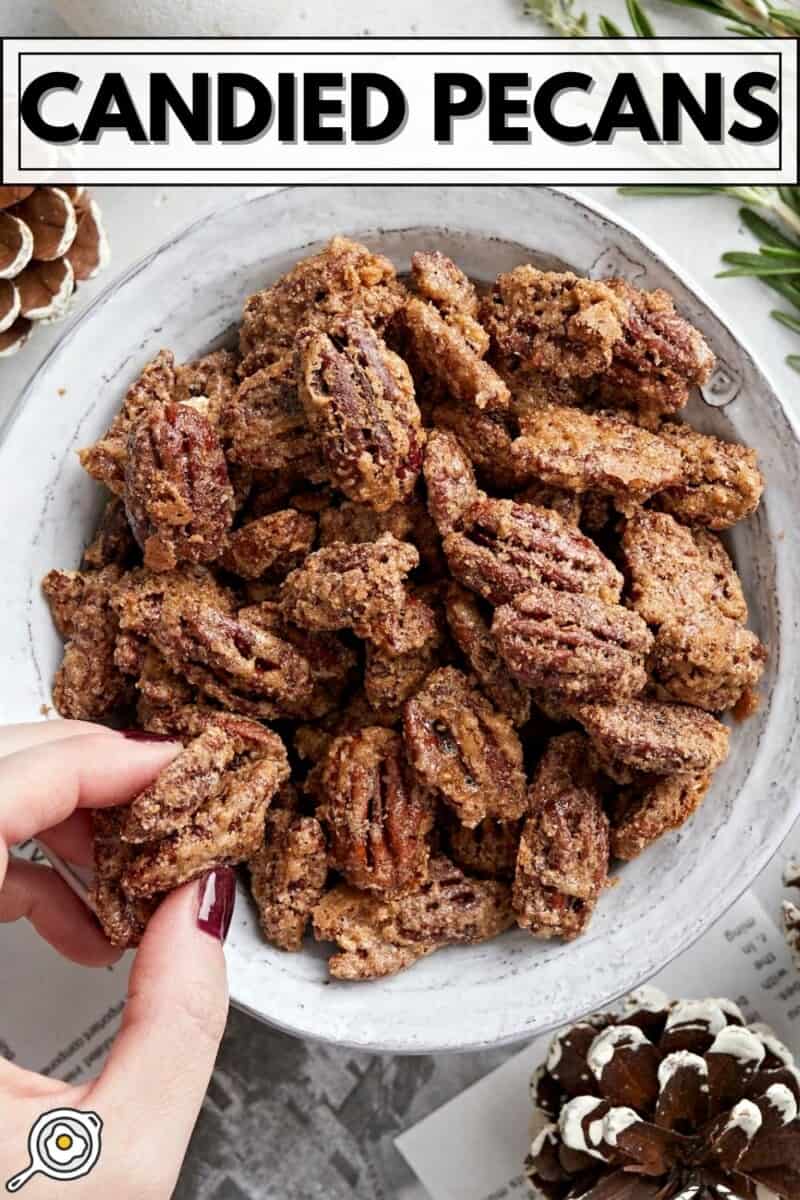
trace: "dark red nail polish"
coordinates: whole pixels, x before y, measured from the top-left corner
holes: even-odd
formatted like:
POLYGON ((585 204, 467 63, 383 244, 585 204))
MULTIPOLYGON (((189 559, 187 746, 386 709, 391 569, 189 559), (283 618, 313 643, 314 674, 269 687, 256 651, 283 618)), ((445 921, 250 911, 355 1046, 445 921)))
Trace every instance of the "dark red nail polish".
POLYGON ((171 742, 177 742, 179 739, 171 735, 158 733, 137 729, 119 730, 124 738, 136 742, 150 742, 154 743, 171 742))
POLYGON ((236 891, 236 883, 234 871, 229 868, 217 868, 206 876, 200 883, 197 922, 200 929, 222 942, 226 939, 234 911, 236 891))

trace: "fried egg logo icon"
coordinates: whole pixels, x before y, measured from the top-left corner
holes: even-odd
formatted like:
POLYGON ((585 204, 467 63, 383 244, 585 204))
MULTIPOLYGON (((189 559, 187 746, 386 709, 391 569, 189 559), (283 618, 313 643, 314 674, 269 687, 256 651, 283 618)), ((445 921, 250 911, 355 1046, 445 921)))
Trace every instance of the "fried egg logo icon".
POLYGON ((40 1173, 50 1179, 66 1181, 84 1177, 93 1169, 100 1155, 102 1122, 97 1113, 66 1109, 56 1109, 43 1114, 35 1123, 29 1135, 28 1146, 30 1161, 25 1169, 7 1181, 6 1190, 11 1193, 18 1192, 35 1174, 40 1173))

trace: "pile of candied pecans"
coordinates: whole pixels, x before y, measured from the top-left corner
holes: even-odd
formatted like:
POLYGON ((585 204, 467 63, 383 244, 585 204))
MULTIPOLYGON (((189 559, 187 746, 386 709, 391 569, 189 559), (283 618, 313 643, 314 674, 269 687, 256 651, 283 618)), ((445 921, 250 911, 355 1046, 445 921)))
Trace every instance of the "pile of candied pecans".
POLYGON ((67 718, 129 720, 183 742, 183 752, 130 806, 97 815, 95 907, 107 933, 118 945, 135 945, 162 894, 216 866, 246 862, 264 933, 275 946, 296 951, 310 922, 317 938, 338 944, 329 966, 336 978, 363 979, 392 974, 446 944, 484 941, 516 923, 537 936, 573 938, 585 930, 616 859, 630 859, 696 810, 729 746, 719 714, 752 712, 766 651, 749 629, 740 580, 717 534, 756 510, 763 485, 752 450, 705 435, 674 419, 694 387, 709 380, 714 355, 663 291, 643 292, 620 280, 589 280, 523 266, 500 276, 483 296, 452 261, 435 250, 416 253, 405 283, 387 259, 341 236, 245 304, 238 352, 219 351, 182 366, 163 350, 132 386, 105 436, 80 454, 84 468, 113 493, 79 571, 51 570, 43 585, 66 646, 54 687, 55 706, 67 718))

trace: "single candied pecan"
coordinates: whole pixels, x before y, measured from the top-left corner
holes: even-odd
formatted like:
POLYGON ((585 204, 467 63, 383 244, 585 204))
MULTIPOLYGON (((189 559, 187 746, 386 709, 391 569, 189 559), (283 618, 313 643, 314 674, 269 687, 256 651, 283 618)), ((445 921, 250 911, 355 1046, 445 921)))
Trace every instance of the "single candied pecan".
POLYGON ((337 630, 350 628, 361 638, 399 654, 421 647, 430 635, 431 623, 420 622, 415 612, 411 621, 405 621, 407 597, 403 579, 420 561, 416 548, 385 533, 374 543, 347 545, 337 543, 310 554, 303 565, 289 574, 281 589, 281 599, 287 619, 299 626, 312 630, 337 630))
POLYGON ((318 438, 332 482, 351 499, 365 502, 381 512, 407 497, 415 485, 421 466, 425 438, 410 372, 401 358, 387 347, 367 323, 347 319, 333 336, 310 329, 298 334, 298 389, 309 425, 318 438))
POLYGON ((457 402, 481 409, 507 408, 510 398, 508 387, 493 368, 481 358, 456 324, 450 322, 431 304, 412 298, 405 305, 402 311, 402 328, 412 356, 434 380, 442 384, 457 402))
POLYGON ((292 625, 285 617, 280 604, 275 601, 267 600, 240 609, 237 614, 238 619, 268 631, 292 645, 308 663, 314 688, 310 698, 294 715, 310 718, 322 717, 334 709, 351 682, 357 663, 356 652, 334 633, 325 631, 309 631, 292 625))
POLYGON ((756 635, 733 620, 710 613, 696 618, 689 623, 681 619, 666 621, 659 627, 651 664, 654 680, 673 699, 713 712, 735 709, 744 694, 753 692, 763 672, 767 651, 756 635))
POLYGON ((610 366, 614 349, 621 337, 625 307, 604 282, 579 278, 571 273, 542 272, 529 264, 498 276, 491 292, 482 301, 480 317, 492 340, 492 359, 504 370, 535 372, 560 379, 587 379, 610 366))
POLYGON ((272 286, 250 297, 244 307, 240 337, 241 353, 246 356, 241 369, 244 376, 251 374, 253 363, 262 366, 279 358, 293 347, 295 335, 306 324, 318 330, 327 330, 343 317, 359 317, 380 331, 391 319, 405 299, 405 289, 396 277, 395 268, 387 258, 371 252, 366 246, 339 236, 334 238, 323 251, 298 263, 272 286))
POLYGON ((320 516, 319 528, 320 534, 320 547, 326 547, 336 543, 353 544, 377 541, 382 533, 389 532, 399 541, 411 540, 410 536, 414 527, 413 506, 418 502, 411 498, 380 512, 366 504, 345 499, 339 506, 329 506, 320 516))
POLYGON ((308 426, 298 391, 294 351, 290 350, 278 360, 248 376, 241 383, 222 419, 221 425, 229 460, 262 471, 298 471, 307 478, 318 479, 324 475, 322 457, 315 437, 308 426))
POLYGON ((91 542, 85 549, 82 563, 83 569, 99 569, 114 564, 124 567, 131 566, 138 552, 133 535, 127 520, 124 505, 119 497, 112 497, 106 505, 91 542))
POLYGON ((470 459, 456 436, 446 430, 433 430, 429 436, 425 451, 423 470, 427 491, 428 509, 439 532, 443 535, 458 527, 462 518, 472 505, 481 498, 470 459))
POLYGON ((78 572, 52 571, 44 578, 43 587, 51 606, 57 627, 66 639, 63 660, 57 671, 53 686, 53 698, 56 709, 63 718, 94 720, 106 717, 128 697, 129 682, 114 662, 119 625, 112 601, 121 576, 120 567, 111 565, 98 571, 78 572))
POLYGON ((614 704, 582 703, 573 706, 572 711, 592 739, 596 751, 605 761, 621 763, 642 772, 658 774, 704 772, 715 769, 728 755, 729 730, 711 715, 697 708, 680 704, 670 704, 649 700, 625 699, 614 704))
POLYGON ((377 726, 335 739, 324 758, 319 785, 320 805, 317 812, 329 832, 330 862, 353 886, 387 895, 413 890, 426 880, 429 854, 428 836, 432 829, 435 809, 433 796, 416 778, 406 759, 402 737, 390 730, 377 726))
POLYGON ((97 481, 103 483, 116 495, 122 496, 125 489, 125 474, 129 437, 135 427, 153 405, 170 403, 174 399, 176 388, 176 369, 174 354, 163 349, 143 370, 136 382, 129 388, 121 407, 104 436, 91 446, 79 451, 80 464, 97 481))
POLYGON ((531 480, 526 487, 514 496, 515 502, 551 509, 557 513, 569 524, 578 528, 582 519, 586 502, 591 500, 595 493, 580 494, 547 484, 539 480, 531 480))
POLYGON ((416 692, 433 669, 442 664, 442 648, 444 640, 443 623, 435 609, 431 609, 425 601, 415 596, 410 596, 407 601, 407 621, 416 611, 420 611, 420 619, 429 630, 426 640, 418 649, 396 654, 384 647, 367 644, 363 683, 366 696, 372 706, 377 709, 385 708, 394 709, 400 706, 416 692))
POLYGON ((657 505, 686 522, 716 530, 725 529, 748 517, 757 509, 764 486, 763 477, 758 467, 756 451, 751 448, 703 434, 686 425, 668 422, 660 426, 660 435, 680 453, 682 460, 682 476, 676 485, 668 488, 657 497, 657 505))
POLYGON ((301 563, 312 548, 316 536, 317 524, 313 517, 289 508, 250 521, 229 535, 219 565, 244 579, 258 579, 266 575, 282 577, 301 563))
POLYGON ((417 892, 389 899, 368 895, 343 883, 325 895, 313 912, 314 933, 318 940, 336 942, 340 950, 329 959, 329 971, 334 978, 357 980, 383 977, 394 974, 446 944, 482 942, 498 935, 513 924, 508 886, 496 881, 470 879, 443 856, 430 861, 428 881, 417 892))
POLYGON ((312 912, 322 897, 328 874, 328 859, 324 833, 318 819, 297 814, 290 809, 271 807, 266 816, 265 843, 248 862, 252 895, 256 904, 262 930, 270 943, 285 951, 296 951, 300 949, 312 912))
POLYGON ((510 719, 515 726, 523 726, 531 716, 531 701, 528 689, 513 678, 500 654, 497 643, 483 614, 476 595, 452 581, 446 595, 446 616, 451 633, 485 694, 496 708, 510 719))
POLYGON ((532 505, 488 498, 475 503, 462 519, 462 530, 445 535, 443 546, 453 577, 494 604, 505 603, 539 582, 562 591, 598 596, 609 603, 616 603, 622 588, 622 576, 595 544, 553 511, 532 505))
POLYGON ((706 772, 673 775, 655 779, 646 779, 634 786, 622 788, 615 801, 612 812, 611 851, 613 857, 627 861, 634 858, 665 833, 682 826, 700 805, 710 785, 712 775, 706 772))
POLYGON ((130 898, 146 897, 175 888, 220 866, 233 866, 251 859, 263 843, 266 812, 276 791, 289 778, 289 765, 283 744, 276 734, 262 728, 260 745, 238 769, 229 773, 223 790, 202 803, 191 815, 188 824, 158 840, 142 844, 122 874, 122 888, 130 898))
POLYGON ((590 596, 567 594, 539 584, 496 610, 491 631, 501 655, 514 676, 527 686, 561 698, 606 700, 640 693, 647 683, 646 660, 653 646, 653 636, 640 616, 619 605, 611 605, 590 596))
POLYGON ((510 880, 514 876, 522 828, 522 821, 501 822, 488 817, 472 830, 455 821, 450 827, 447 841, 450 854, 456 865, 471 875, 483 878, 510 880))
POLYGON ((92 810, 94 873, 89 892, 89 902, 110 942, 121 949, 134 948, 138 946, 149 920, 162 898, 159 894, 146 898, 129 898, 122 888, 122 876, 135 855, 135 848, 120 841, 120 833, 126 812, 125 808, 114 807, 92 810))
POLYGON ((196 698, 195 689, 181 676, 172 671, 161 654, 153 647, 146 643, 138 643, 144 648, 138 660, 129 664, 120 662, 120 642, 127 637, 133 641, 139 641, 134 636, 122 634, 117 642, 116 657, 117 665, 128 674, 137 674, 136 687, 139 694, 139 704, 143 706, 144 711, 158 710, 163 713, 176 710, 193 703, 196 698), (134 669, 138 664, 138 672, 134 669))
POLYGON ((314 691, 309 661, 287 641, 245 620, 234 618, 206 603, 179 598, 165 604, 159 626, 152 634, 152 641, 172 668, 184 675, 192 684, 225 708, 250 716, 268 719, 303 711, 314 691))
POLYGON ((117 615, 122 633, 133 635, 141 639, 149 639, 159 627, 165 605, 174 605, 189 601, 207 604, 229 614, 233 613, 233 599, 229 590, 220 584, 206 567, 184 565, 172 572, 154 572, 143 568, 134 570, 124 575, 113 591, 112 604, 117 615))
POLYGON ((698 330, 678 314, 670 295, 660 288, 650 292, 638 290, 624 280, 612 279, 606 283, 623 307, 623 336, 614 344, 612 361, 599 380, 601 399, 617 404, 631 404, 634 408, 655 413, 674 413, 685 405, 691 386, 706 384, 715 364, 714 355, 698 330))
POLYGON ((475 286, 459 267, 447 256, 439 250, 413 252, 411 259, 411 281, 418 294, 435 305, 446 314, 459 313, 474 318, 478 315, 479 302, 475 286))
POLYGON ((680 454, 666 441, 613 413, 591 413, 560 405, 544 405, 520 417, 521 436, 513 443, 514 453, 536 477, 547 484, 578 493, 592 491, 611 495, 620 509, 629 510, 681 479, 682 466, 680 454))
POLYGON ((707 612, 740 622, 747 619, 747 609, 740 581, 726 550, 716 535, 705 530, 691 530, 680 524, 669 514, 642 509, 627 520, 621 542, 622 556, 629 583, 629 602, 648 624, 655 628, 672 619, 690 622, 707 612))
POLYGON ((172 570, 181 560, 195 563, 215 560, 222 549, 224 538, 233 518, 233 494, 221 445, 211 423, 189 403, 151 406, 131 432, 125 471, 125 502, 128 518, 137 541, 144 551, 145 565, 154 570, 172 570))
POLYGON ((584 931, 607 881, 609 860, 609 826, 603 807, 599 780, 588 761, 588 742, 583 734, 567 733, 551 739, 531 783, 529 794, 529 814, 522 831, 512 893, 514 911, 519 924, 538 936, 573 939, 584 931))
POLYGON ((469 410, 446 400, 433 408, 432 419, 436 428, 448 430, 456 435, 482 482, 498 490, 515 490, 529 481, 530 476, 524 463, 519 462, 513 451, 513 440, 518 436, 519 430, 514 413, 508 410, 469 410))
POLYGON ((256 722, 229 715, 224 722, 209 721, 201 733, 187 744, 182 753, 163 769, 156 781, 137 796, 130 805, 121 832, 123 840, 136 843, 151 841, 177 831, 186 826, 197 809, 220 795, 230 782, 232 775, 242 768, 249 768, 251 763, 273 749, 274 736, 256 722))
POLYGON ((487 816, 512 821, 521 815, 525 804, 525 781, 521 743, 509 719, 497 711, 463 673, 453 668, 441 668, 430 675, 424 687, 406 703, 404 710, 404 734, 409 757, 420 778, 431 788, 437 788, 465 825, 472 828, 487 816))

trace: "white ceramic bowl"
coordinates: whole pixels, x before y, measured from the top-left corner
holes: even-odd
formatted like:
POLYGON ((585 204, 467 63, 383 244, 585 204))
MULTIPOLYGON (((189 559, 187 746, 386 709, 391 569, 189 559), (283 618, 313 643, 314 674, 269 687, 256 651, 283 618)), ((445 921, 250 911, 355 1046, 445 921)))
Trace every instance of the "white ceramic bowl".
POLYGON ((405 270, 414 248, 439 246, 475 277, 486 279, 525 260, 597 275, 621 274, 646 287, 664 286, 710 341, 721 364, 704 397, 693 400, 688 416, 697 426, 757 447, 769 486, 758 515, 735 530, 731 543, 751 607, 752 625, 771 648, 759 713, 734 731, 731 754, 694 819, 619 872, 619 884, 603 897, 587 935, 574 944, 538 941, 516 930, 488 944, 440 951, 394 979, 366 984, 329 983, 322 948, 311 944, 298 955, 282 954, 262 942, 250 904, 242 896, 227 947, 233 1000, 248 1011, 294 1033, 370 1049, 411 1053, 474 1048, 529 1037, 606 1004, 660 969, 722 914, 763 868, 796 816, 797 715, 800 673, 800 564, 794 534, 800 503, 798 439, 779 401, 749 354, 683 276, 630 230, 586 204, 545 188, 349 187, 289 189, 238 202, 198 222, 117 281, 68 331, 22 397, 0 450, 5 505, 3 571, 0 580, 0 657, 5 675, 0 711, 2 721, 37 718, 47 702, 61 650, 37 583, 49 567, 76 565, 101 505, 99 490, 80 469, 74 451, 100 435, 140 367, 163 345, 189 359, 231 333, 244 298, 341 230, 387 252, 405 270))

